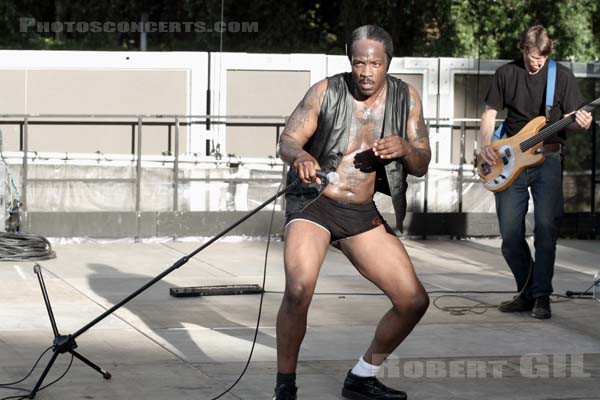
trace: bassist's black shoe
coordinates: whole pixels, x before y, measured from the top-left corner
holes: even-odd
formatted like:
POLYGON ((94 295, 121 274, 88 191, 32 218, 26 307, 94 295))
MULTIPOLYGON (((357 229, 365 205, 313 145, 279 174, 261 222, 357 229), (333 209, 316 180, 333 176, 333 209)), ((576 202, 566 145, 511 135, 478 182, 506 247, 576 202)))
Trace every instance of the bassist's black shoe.
POLYGON ((540 319, 547 319, 551 318, 551 313, 550 300, 549 296, 542 296, 535 299, 535 304, 531 314, 533 318, 540 319))
POLYGON ((516 312, 531 311, 534 307, 534 300, 528 299, 521 295, 522 296, 515 296, 512 300, 505 302, 501 303, 497 310, 503 312, 516 312))

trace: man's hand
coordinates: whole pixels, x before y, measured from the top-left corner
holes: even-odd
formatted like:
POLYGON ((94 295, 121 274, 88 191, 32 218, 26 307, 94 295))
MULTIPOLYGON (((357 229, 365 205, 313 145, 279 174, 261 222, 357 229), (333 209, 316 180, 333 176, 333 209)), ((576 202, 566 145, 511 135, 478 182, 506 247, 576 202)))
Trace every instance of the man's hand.
POLYGON ((581 129, 585 130, 589 129, 593 120, 592 114, 593 113, 582 110, 578 110, 575 114, 575 121, 579 127, 581 129))
POLYGON ((373 149, 376 155, 382 160, 401 159, 403 164, 411 175, 418 177, 424 176, 427 172, 429 163, 431 159, 431 151, 428 134, 428 130, 424 120, 422 103, 419 95, 414 87, 409 85, 410 104, 407 123, 406 124, 406 140, 398 135, 390 135, 376 141, 373 149))
POLYGON ((373 149, 369 149, 358 153, 356 153, 353 161, 354 167, 362 172, 366 173, 370 173, 376 171, 378 165, 385 165, 391 162, 393 160, 382 160, 376 156, 373 149))
POLYGON ((492 145, 486 145, 488 146, 484 146, 480 154, 480 155, 483 159, 485 161, 490 165, 495 165, 498 159, 499 159, 498 152, 492 145))
POLYGON ((402 157, 406 155, 411 149, 410 144, 398 135, 391 135, 378 140, 374 142, 373 147, 373 151, 374 155, 382 159, 394 159, 402 157))
POLYGON ((496 127, 494 127, 497 114, 497 110, 486 105, 485 109, 481 117, 481 136, 480 141, 482 148, 480 155, 483 159, 486 162, 490 165, 495 165, 498 159, 498 152, 491 146, 492 138, 496 127))
POLYGON ((301 179, 303 183, 308 184, 315 181, 320 185, 322 184, 321 180, 316 176, 316 171, 321 169, 317 160, 308 153, 304 152, 296 158, 292 164, 299 178, 301 179))

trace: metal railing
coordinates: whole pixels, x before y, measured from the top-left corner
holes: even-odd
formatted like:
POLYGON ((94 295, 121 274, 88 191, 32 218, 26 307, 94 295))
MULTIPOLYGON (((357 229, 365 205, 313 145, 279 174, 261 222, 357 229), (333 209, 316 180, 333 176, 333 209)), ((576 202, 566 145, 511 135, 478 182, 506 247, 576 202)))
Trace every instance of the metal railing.
MULTIPOLYGON (((143 126, 161 126, 167 128, 167 150, 162 153, 163 157, 160 161, 173 164, 173 211, 179 211, 179 187, 181 183, 197 181, 206 181, 206 178, 183 178, 179 176, 179 167, 182 162, 212 162, 219 164, 227 157, 217 152, 210 156, 199 156, 195 153, 187 157, 183 157, 180 151, 180 127, 200 124, 208 126, 213 125, 223 125, 227 127, 271 127, 275 129, 276 140, 278 141, 281 130, 285 124, 283 116, 232 116, 228 117, 183 115, 75 115, 66 114, 30 115, 0 115, 0 125, 19 125, 19 150, 22 154, 21 197, 21 201, 24 211, 27 211, 27 195, 28 183, 57 181, 57 179, 29 179, 28 169, 31 161, 38 157, 38 153, 29 151, 29 127, 33 125, 44 126, 131 126, 131 161, 135 162, 136 178, 108 178, 98 179, 72 178, 60 179, 61 182, 83 182, 130 183, 135 185, 135 204, 134 208, 137 213, 141 212, 142 161, 145 159, 142 153, 143 133, 143 126), (249 120, 256 119, 277 119, 281 122, 226 122, 226 118, 238 120, 243 119, 249 120), (87 121, 86 118, 106 118, 111 120, 103 121, 87 121), (129 119, 121 122, 115 119, 129 119), (162 121, 144 121, 149 119, 162 121)), ((248 179, 232 178, 219 178, 219 181, 234 182, 251 181, 248 179)), ((284 164, 272 158, 263 162, 275 165, 284 164)), ((68 159, 68 153, 65 153, 63 160, 68 159)), ((149 161, 154 157, 148 157, 149 161)))
MULTIPOLYGON (((234 155, 222 155, 218 151, 208 156, 181 154, 180 127, 201 124, 209 127, 213 125, 222 125, 226 127, 256 127, 273 128, 276 144, 285 124, 285 116, 243 116, 171 115, 73 115, 66 114, 55 115, 35 115, 15 114, 11 115, 0 115, 0 125, 18 125, 20 134, 19 145, 22 154, 21 201, 27 210, 27 191, 28 183, 49 181, 53 179, 28 179, 28 165, 37 155, 36 151, 33 158, 29 146, 29 129, 31 125, 123 126, 131 126, 131 161, 135 163, 135 178, 116 178, 96 179, 94 181, 131 183, 135 185, 135 212, 142 212, 141 206, 142 162, 145 157, 142 153, 143 131, 144 126, 159 126, 166 127, 167 149, 162 155, 162 163, 173 163, 173 211, 179 211, 179 187, 181 183, 196 181, 206 181, 208 178, 184 178, 179 176, 180 164, 184 162, 207 162, 222 163, 225 157, 239 159, 234 155), (104 121, 92 121, 88 119, 107 119, 104 121)), ((463 212, 463 184, 480 181, 474 173, 472 162, 466 158, 467 132, 472 131, 479 132, 479 119, 442 119, 426 118, 426 126, 431 135, 437 133, 442 129, 450 130, 450 136, 459 131, 458 145, 460 150, 458 162, 443 166, 438 164, 432 167, 457 174, 456 187, 458 198, 456 212, 463 212)), ((595 213, 596 186, 600 183, 597 177, 596 168, 596 136, 598 121, 593 124, 592 137, 592 154, 591 199, 590 210, 595 213)), ((428 212, 429 182, 428 174, 421 178, 410 178, 413 183, 423 184, 421 207, 424 213, 428 212)), ((284 165, 274 157, 262 161, 276 165, 284 165)), ((238 178, 218 178, 219 181, 240 182, 245 180, 238 178)), ((67 178, 60 181, 92 181, 84 178, 67 178)), ((474 149, 478 149, 477 134, 474 138, 474 149)), ((148 160, 157 160, 157 157, 147 156, 148 160)), ((282 179, 286 178, 284 167, 282 179)), ((434 147, 433 152, 440 151, 434 147)))

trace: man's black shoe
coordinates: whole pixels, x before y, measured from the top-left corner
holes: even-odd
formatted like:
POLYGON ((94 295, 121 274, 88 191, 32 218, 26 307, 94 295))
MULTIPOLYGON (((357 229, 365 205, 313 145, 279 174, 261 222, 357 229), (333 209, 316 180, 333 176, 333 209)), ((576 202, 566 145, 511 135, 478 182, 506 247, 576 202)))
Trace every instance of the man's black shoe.
POLYGON ((543 296, 536 298, 534 307, 531 316, 538 319, 547 319, 551 318, 551 313, 550 300, 549 296, 543 296))
POLYGON ((498 310, 502 312, 516 312, 531 311, 534 307, 534 301, 526 298, 522 296, 515 296, 511 301, 503 302, 498 306, 498 310))
POLYGON ((349 371, 344 383, 342 391, 342 396, 349 399, 358 400, 406 400, 407 396, 405 392, 393 389, 386 386, 374 377, 360 377, 353 374, 349 371))
POLYGON ((273 400, 297 400, 297 387, 293 384, 280 384, 275 388, 275 392, 273 400))

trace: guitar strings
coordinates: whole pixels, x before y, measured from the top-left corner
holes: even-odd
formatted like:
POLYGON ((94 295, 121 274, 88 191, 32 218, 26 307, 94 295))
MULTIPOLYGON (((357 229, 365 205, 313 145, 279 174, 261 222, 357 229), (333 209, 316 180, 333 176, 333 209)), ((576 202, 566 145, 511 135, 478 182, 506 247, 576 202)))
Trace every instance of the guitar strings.
POLYGON ((520 148, 523 152, 527 150, 546 139, 557 131, 559 131, 565 128, 572 123, 573 117, 568 117, 544 129, 534 136, 524 141, 520 144, 520 148))
MULTIPOLYGON (((523 152, 527 150, 546 139, 557 131, 559 131, 565 128, 572 123, 575 119, 575 115, 574 113, 559 121, 545 128, 536 135, 526 140, 520 144, 520 148, 523 152)), ((589 112, 600 106, 600 98, 597 99, 585 106, 580 109, 589 112)))

